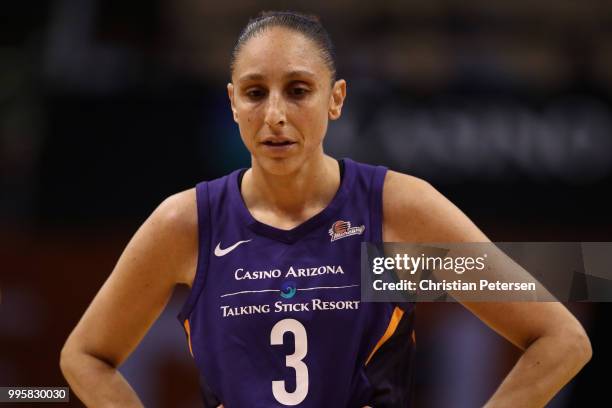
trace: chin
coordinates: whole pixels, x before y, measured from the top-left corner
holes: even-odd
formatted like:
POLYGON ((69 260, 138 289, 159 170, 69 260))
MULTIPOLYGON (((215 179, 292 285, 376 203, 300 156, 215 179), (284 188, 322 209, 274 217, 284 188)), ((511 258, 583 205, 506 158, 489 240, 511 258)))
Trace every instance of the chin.
POLYGON ((275 175, 279 176, 291 174, 295 172, 300 168, 304 161, 299 159, 301 157, 293 156, 288 157, 256 157, 257 162, 262 169, 266 172, 275 175))

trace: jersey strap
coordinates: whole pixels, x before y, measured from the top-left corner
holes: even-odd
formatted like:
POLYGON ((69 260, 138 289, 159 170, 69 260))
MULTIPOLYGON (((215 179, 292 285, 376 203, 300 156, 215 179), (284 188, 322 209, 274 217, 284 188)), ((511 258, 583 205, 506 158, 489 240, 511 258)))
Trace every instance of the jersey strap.
POLYGON ((211 232, 210 224, 211 220, 209 197, 209 182, 201 182, 196 185, 196 193, 198 224, 198 256, 196 273, 189 296, 178 315, 181 325, 186 326, 185 322, 188 318, 200 294, 205 283, 207 267, 209 261, 211 232))

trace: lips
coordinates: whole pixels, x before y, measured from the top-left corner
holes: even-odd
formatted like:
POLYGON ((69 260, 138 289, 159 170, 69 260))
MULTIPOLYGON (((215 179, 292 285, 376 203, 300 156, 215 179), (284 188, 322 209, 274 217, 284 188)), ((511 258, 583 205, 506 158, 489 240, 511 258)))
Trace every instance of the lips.
POLYGON ((267 146, 274 147, 288 146, 294 144, 295 142, 286 141, 278 142, 269 141, 267 142, 263 142, 263 144, 267 146))
POLYGON ((295 151, 297 144, 298 143, 288 138, 276 136, 271 136, 263 139, 260 143, 261 147, 266 154, 277 158, 284 157, 291 154, 295 151))
POLYGON ((261 143, 266 146, 273 147, 280 147, 289 146, 294 144, 297 143, 289 139, 281 137, 269 137, 264 139, 261 143))
POLYGON ((286 137, 282 136, 267 136, 260 142, 268 151, 280 153, 281 152, 289 151, 293 146, 296 142, 286 137))

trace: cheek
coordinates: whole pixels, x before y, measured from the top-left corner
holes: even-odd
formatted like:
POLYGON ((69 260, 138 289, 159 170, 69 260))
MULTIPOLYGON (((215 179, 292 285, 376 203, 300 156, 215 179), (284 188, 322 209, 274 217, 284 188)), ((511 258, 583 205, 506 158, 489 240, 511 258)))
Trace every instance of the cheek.
POLYGON ((240 136, 245 147, 253 154, 255 147, 255 143, 254 141, 261 125, 259 115, 256 109, 247 109, 243 107, 239 107, 237 110, 238 118, 238 124, 240 136))
POLYGON ((252 132, 251 128, 252 128, 256 121, 256 114, 253 110, 242 107, 237 110, 238 118, 238 123, 242 133, 244 131, 247 136, 252 132))
POLYGON ((307 134, 307 139, 315 144, 319 144, 324 137, 327 129, 328 117, 327 105, 324 105, 319 102, 309 110, 307 115, 301 115, 300 119, 302 127, 307 134))

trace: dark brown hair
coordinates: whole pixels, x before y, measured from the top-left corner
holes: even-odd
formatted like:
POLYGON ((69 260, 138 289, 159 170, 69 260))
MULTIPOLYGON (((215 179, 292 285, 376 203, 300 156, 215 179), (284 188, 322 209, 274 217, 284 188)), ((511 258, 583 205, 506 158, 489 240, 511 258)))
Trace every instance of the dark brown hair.
POLYGON ((241 49, 247 41, 271 27, 283 27, 300 33, 314 42, 318 48, 323 59, 331 73, 332 85, 335 81, 336 77, 336 65, 334 48, 330 37, 317 16, 288 11, 265 11, 260 13, 258 17, 251 19, 241 32, 231 54, 230 65, 230 75, 234 71, 236 59, 241 49))

